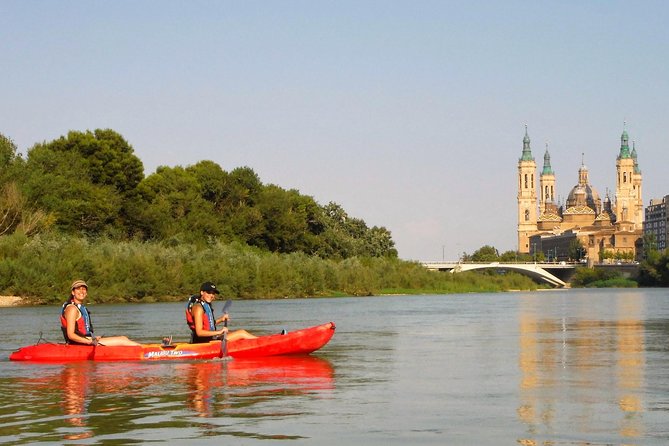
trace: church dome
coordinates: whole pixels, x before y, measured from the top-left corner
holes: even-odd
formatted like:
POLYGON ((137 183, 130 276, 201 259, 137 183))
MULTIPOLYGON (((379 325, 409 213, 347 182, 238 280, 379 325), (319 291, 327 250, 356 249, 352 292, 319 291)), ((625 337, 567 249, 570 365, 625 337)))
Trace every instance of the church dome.
POLYGON ((566 205, 567 208, 581 206, 587 206, 598 212, 601 208, 601 200, 599 194, 595 188, 588 184, 585 185, 579 184, 572 188, 567 198, 566 205))
POLYGON ((579 183, 571 189, 566 201, 566 208, 580 208, 587 207, 593 210, 597 214, 601 213, 602 205, 600 196, 596 189, 590 185, 588 177, 588 169, 583 163, 579 170, 579 183))

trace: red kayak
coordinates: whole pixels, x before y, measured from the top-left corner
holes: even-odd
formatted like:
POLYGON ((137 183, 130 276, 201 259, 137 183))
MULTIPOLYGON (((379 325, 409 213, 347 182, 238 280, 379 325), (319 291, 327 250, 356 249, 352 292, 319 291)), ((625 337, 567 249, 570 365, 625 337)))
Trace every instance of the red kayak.
POLYGON ((254 339, 242 339, 227 343, 227 354, 235 358, 247 358, 262 357, 282 355, 291 355, 308 354, 319 349, 327 343, 333 337, 335 330, 335 324, 331 322, 321 325, 290 332, 283 334, 275 334, 266 336, 262 336, 254 339))
MULTIPOLYGON (((96 346, 44 343, 23 347, 10 354, 9 359, 15 361, 58 362, 81 361, 87 360, 104 361, 172 360, 187 359, 210 359, 222 356, 221 341, 214 341, 200 344, 178 343, 170 345, 154 344, 143 344, 139 346, 96 346)), ((324 324, 287 333, 263 336, 253 339, 232 341, 227 343, 227 355, 236 358, 250 358, 283 355, 299 355, 308 354, 321 348, 332 338, 335 330, 335 324, 331 322, 324 324)))

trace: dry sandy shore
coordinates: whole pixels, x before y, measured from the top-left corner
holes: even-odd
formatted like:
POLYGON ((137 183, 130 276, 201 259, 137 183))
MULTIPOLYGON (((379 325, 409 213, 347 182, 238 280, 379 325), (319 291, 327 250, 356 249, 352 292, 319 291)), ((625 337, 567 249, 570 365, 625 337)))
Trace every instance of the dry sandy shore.
POLYGON ((6 307, 20 305, 22 300, 20 297, 16 296, 0 296, 0 307, 6 307))

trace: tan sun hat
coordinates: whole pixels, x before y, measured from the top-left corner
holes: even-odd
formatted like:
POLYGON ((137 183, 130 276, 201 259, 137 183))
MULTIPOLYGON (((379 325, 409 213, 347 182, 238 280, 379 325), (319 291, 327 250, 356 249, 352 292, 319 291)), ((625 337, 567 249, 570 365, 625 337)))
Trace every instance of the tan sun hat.
POLYGON ((73 282, 71 286, 71 290, 73 290, 82 286, 88 288, 88 287, 85 281, 81 280, 77 280, 73 282))

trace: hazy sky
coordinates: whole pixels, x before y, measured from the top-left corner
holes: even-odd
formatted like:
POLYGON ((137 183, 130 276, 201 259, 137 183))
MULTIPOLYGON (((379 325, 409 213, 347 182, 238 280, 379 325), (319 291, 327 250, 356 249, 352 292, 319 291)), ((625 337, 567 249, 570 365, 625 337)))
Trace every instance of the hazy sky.
POLYGON ((526 123, 537 165, 541 167, 547 141, 561 198, 577 183, 583 153, 592 184, 602 195, 615 188, 615 163, 625 120, 630 139, 635 141, 643 177, 643 202, 669 194, 668 155, 669 131, 669 3, 664 1, 273 1, 42 1, 0 0, 0 132, 14 140, 23 154, 37 142, 50 141, 73 131, 112 128, 126 138, 144 164, 147 176, 159 166, 187 166, 207 158, 227 170, 249 165, 263 181, 312 196, 320 203, 337 202, 352 216, 391 230, 401 258, 421 260, 455 259, 488 243, 501 251, 517 249, 516 175, 526 123))

